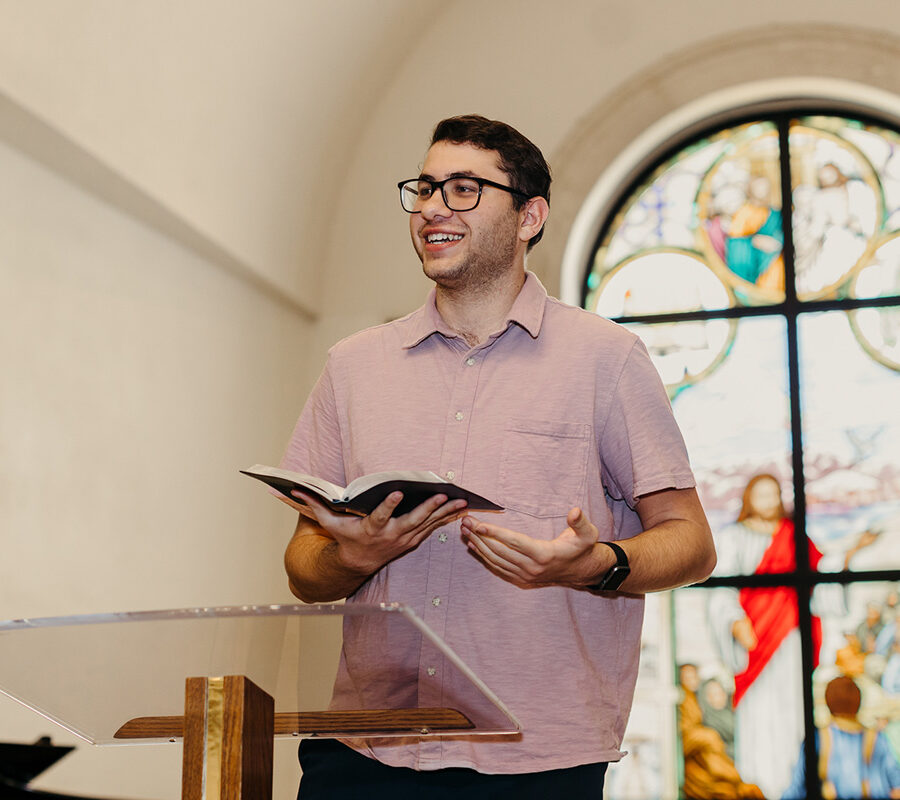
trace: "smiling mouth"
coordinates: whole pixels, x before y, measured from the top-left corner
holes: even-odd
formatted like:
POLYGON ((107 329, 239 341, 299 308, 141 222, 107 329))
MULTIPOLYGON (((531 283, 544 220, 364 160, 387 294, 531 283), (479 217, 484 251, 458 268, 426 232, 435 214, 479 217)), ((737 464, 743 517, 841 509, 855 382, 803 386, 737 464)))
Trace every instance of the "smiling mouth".
POLYGON ((425 235, 425 241, 429 244, 438 244, 454 242, 462 240, 463 236, 458 234, 436 233, 425 235))

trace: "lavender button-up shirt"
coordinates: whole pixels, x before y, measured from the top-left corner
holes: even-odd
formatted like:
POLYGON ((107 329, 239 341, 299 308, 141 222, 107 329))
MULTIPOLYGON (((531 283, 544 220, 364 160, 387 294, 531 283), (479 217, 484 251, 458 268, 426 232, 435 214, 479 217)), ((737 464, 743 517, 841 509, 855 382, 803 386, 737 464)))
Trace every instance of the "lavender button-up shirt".
MULTIPOLYGON (((429 469, 507 507, 489 521, 537 538, 552 539, 565 529, 568 509, 579 505, 598 528, 601 540, 629 538, 642 530, 634 505, 641 495, 663 489, 695 486, 685 447, 660 380, 641 341, 627 329, 550 297, 530 272, 505 324, 482 344, 472 348, 446 325, 435 307, 434 292, 423 307, 402 319, 360 332, 336 345, 301 415, 283 461, 283 467, 320 475, 342 485, 363 474, 390 469, 429 469)), ((456 522, 440 529, 414 550, 380 569, 347 602, 401 602, 410 606, 473 669, 523 723, 521 736, 430 740, 384 740, 359 746, 387 764, 423 769, 466 766, 488 773, 516 773, 563 768, 591 762, 618 760, 637 673, 643 605, 641 597, 601 596, 560 586, 522 589, 497 577, 467 551, 456 522)), ((385 645, 381 635, 349 626, 337 683, 336 699, 370 680, 396 699, 408 694, 411 705, 452 706, 457 688, 435 649, 424 641, 392 643, 394 657, 402 658, 404 669, 365 675, 366 666, 385 645)))

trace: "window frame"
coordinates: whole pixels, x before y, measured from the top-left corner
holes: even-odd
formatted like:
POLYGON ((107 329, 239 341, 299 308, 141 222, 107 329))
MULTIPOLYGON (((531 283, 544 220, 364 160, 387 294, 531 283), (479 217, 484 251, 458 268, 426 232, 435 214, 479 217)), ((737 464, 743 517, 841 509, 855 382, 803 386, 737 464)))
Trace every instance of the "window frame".
POLYGON ((784 319, 786 327, 788 385, 790 410, 794 537, 797 566, 795 572, 769 575, 740 575, 710 578, 693 588, 789 586, 797 592, 801 646, 807 794, 810 798, 821 797, 815 736, 813 685, 814 660, 813 627, 809 598, 817 585, 900 581, 900 569, 868 570, 819 573, 811 568, 807 546, 807 514, 802 426, 800 361, 798 337, 798 321, 803 314, 864 308, 900 307, 900 295, 876 298, 798 299, 795 284, 795 255, 793 235, 793 203, 785 201, 793 196, 789 141, 791 122, 809 116, 837 116, 892 130, 900 136, 900 123, 885 116, 838 101, 788 99, 754 104, 740 109, 727 111, 689 126, 647 155, 640 165, 607 199, 602 212, 603 220, 596 233, 582 272, 579 301, 584 308, 590 291, 588 282, 596 255, 626 204, 660 167, 688 147, 726 128, 754 122, 774 122, 778 133, 782 207, 783 250, 785 295, 782 302, 748 306, 737 305, 724 309, 628 316, 612 318, 617 323, 683 322, 716 319, 741 319, 759 316, 778 316, 784 319))

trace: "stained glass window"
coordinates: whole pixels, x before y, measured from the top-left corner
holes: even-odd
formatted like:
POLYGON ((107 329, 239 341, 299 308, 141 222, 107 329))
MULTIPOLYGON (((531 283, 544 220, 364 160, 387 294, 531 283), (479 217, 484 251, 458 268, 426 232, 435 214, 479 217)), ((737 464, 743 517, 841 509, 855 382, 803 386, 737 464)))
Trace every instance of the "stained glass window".
POLYGON ((700 495, 715 535, 719 562, 712 578, 699 586, 649 597, 634 710, 623 747, 633 754, 610 771, 607 795, 612 800, 671 798, 900 796, 900 470, 900 132, 882 120, 819 111, 738 120, 677 144, 625 191, 602 228, 582 289, 585 308, 629 326, 643 339, 663 379, 690 451, 700 495))

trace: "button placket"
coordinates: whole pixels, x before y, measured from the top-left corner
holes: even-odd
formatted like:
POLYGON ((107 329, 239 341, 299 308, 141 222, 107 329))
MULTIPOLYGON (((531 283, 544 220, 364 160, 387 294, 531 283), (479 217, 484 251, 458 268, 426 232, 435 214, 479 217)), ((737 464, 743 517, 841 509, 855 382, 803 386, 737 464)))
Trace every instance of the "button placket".
POLYGON ((455 482, 463 480, 462 471, 465 458, 465 451, 478 379, 479 365, 483 362, 481 357, 470 353, 461 362, 457 361, 456 373, 448 403, 448 411, 442 456, 441 473, 448 481, 455 482))
MULTIPOLYGON (((447 400, 444 437, 439 472, 447 481, 463 482, 466 449, 481 359, 471 354, 461 359, 457 353, 453 370, 455 374, 447 400)), ((446 546, 450 538, 446 530, 442 530, 426 544, 430 549, 429 567, 423 607, 423 620, 441 639, 446 637, 451 563, 454 556, 454 548, 446 546)), ((424 639, 420 652, 420 670, 419 701, 421 705, 440 706, 444 704, 443 691, 443 670, 445 662, 442 654, 424 639)))

